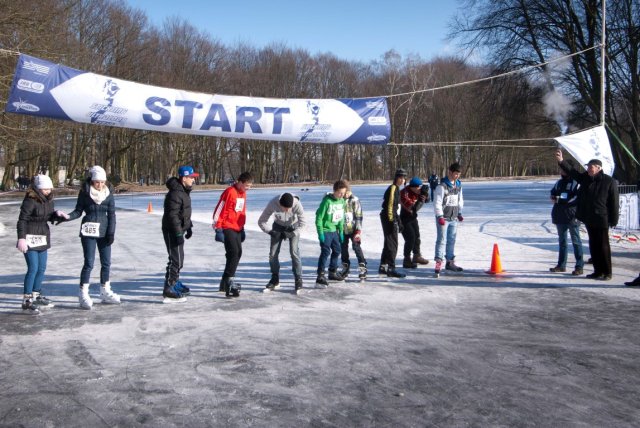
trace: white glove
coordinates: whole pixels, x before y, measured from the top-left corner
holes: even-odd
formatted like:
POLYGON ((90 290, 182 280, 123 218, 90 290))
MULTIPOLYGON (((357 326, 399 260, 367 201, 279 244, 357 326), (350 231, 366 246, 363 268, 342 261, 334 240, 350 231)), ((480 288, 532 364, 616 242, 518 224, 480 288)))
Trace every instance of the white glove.
POLYGON ((58 210, 54 213, 60 218, 65 218, 63 219, 67 220, 69 219, 69 215, 59 210, 58 210))
POLYGON ((18 241, 16 247, 20 252, 25 253, 28 251, 28 246, 26 240, 27 239, 18 239, 18 241))

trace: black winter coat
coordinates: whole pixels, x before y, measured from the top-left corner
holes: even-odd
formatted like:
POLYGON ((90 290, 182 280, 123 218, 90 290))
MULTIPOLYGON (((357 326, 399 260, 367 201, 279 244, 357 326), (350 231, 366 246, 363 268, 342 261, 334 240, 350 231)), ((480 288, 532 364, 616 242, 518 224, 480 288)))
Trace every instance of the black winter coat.
POLYGON ((558 165, 572 178, 580 184, 578 195, 576 218, 581 221, 587 226, 605 228, 617 225, 619 217, 619 198, 617 184, 615 180, 601 171, 594 177, 590 177, 587 172, 581 172, 573 168, 570 163, 565 160, 558 165))
POLYGON ((579 190, 579 186, 578 182, 568 177, 563 177, 556 182, 550 193, 555 200, 551 214, 553 224, 571 224, 575 222, 576 211, 577 207, 577 197, 579 190))
POLYGON ((57 220, 54 209, 53 192, 46 196, 38 190, 32 187, 27 190, 27 192, 20 208, 19 218, 17 224, 17 231, 18 239, 26 239, 26 235, 46 236, 46 245, 44 245, 28 248, 31 250, 39 251, 46 250, 51 247, 49 227, 47 221, 57 220))
MULTIPOLYGON (((115 235, 116 222, 114 189, 108 182, 109 195, 102 203, 98 204, 92 199, 90 194, 91 180, 89 179, 84 182, 78 195, 76 206, 74 210, 69 215, 69 221, 77 219, 84 213, 86 213, 82 220, 81 224, 89 223, 99 223, 99 239, 109 235, 115 235)), ((80 237, 83 237, 81 227, 80 237)))
POLYGON ((192 211, 190 193, 192 188, 185 188, 177 177, 172 177, 166 182, 166 186, 169 190, 165 197, 164 204, 164 212, 162 220, 162 229, 171 233, 175 236, 181 233, 192 227, 191 217, 192 211))

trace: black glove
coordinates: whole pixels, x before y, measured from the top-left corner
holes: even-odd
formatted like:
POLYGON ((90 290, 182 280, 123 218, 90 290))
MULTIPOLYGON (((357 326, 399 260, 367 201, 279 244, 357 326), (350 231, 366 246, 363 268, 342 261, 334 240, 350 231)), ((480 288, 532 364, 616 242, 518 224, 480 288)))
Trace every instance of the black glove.
POLYGON ((61 223, 68 221, 68 220, 63 217, 57 216, 56 215, 55 218, 53 218, 50 220, 51 224, 54 224, 54 221, 56 226, 60 224, 61 223))
POLYGON ((223 229, 219 228, 217 229, 215 229, 215 241, 219 242, 224 243, 224 236, 223 229))
POLYGON ((177 235, 176 233, 176 243, 179 247, 179 245, 183 245, 185 241, 184 242, 184 237, 182 233, 178 233, 177 235))
POLYGON ((190 239, 192 236, 192 228, 188 228, 186 231, 185 235, 185 239, 190 239))
POLYGON ((244 242, 246 238, 246 234, 244 228, 240 231, 241 242, 244 242))
POLYGON ((398 229, 399 233, 402 233, 404 230, 404 224, 403 226, 402 222, 398 222, 397 225, 398 223, 398 229))
POLYGON ((284 234, 286 238, 290 240, 294 238, 295 236, 295 230, 290 230, 292 231, 285 231, 284 234))
POLYGON ((429 202, 430 191, 430 187, 428 185, 424 185, 421 187, 420 194, 423 196, 425 196, 425 202, 429 202))
POLYGON ((277 231, 273 229, 267 233, 274 238, 278 238, 279 237, 281 232, 277 231))
POLYGON ((114 240, 114 235, 112 234, 107 234, 105 237, 106 245, 109 246, 113 244, 114 240))
POLYGON ((293 225, 289 225, 291 226, 286 227, 284 231, 285 233, 289 233, 294 232, 296 228, 293 225))

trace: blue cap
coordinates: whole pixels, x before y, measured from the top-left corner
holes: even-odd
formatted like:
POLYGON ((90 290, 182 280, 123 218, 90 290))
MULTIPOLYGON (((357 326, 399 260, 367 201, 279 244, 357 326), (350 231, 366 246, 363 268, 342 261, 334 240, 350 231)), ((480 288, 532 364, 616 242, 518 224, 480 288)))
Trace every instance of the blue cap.
POLYGON ((409 185, 409 187, 417 187, 422 186, 423 182, 422 181, 419 177, 414 177, 410 180, 409 185))
POLYGON ((190 166, 181 166, 178 171, 178 176, 181 177, 199 177, 199 174, 194 172, 194 169, 190 166))

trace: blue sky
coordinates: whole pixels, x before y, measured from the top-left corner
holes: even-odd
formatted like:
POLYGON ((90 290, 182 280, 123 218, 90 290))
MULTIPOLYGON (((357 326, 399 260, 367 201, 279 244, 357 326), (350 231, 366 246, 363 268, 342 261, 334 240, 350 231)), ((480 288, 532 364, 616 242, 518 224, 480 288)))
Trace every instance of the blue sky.
POLYGON ((312 54, 330 52, 342 59, 367 62, 378 59, 388 50, 394 49, 404 56, 414 53, 427 60, 439 55, 453 55, 457 53, 457 47, 444 41, 448 31, 447 25, 460 6, 456 0, 435 1, 431 0, 390 1, 372 0, 325 0, 314 2, 302 0, 247 0, 240 2, 209 0, 125 0, 129 5, 144 11, 154 25, 160 27, 166 18, 178 16, 197 28, 208 33, 229 47, 240 41, 259 48, 274 42, 284 42, 288 47, 306 49, 312 54))

